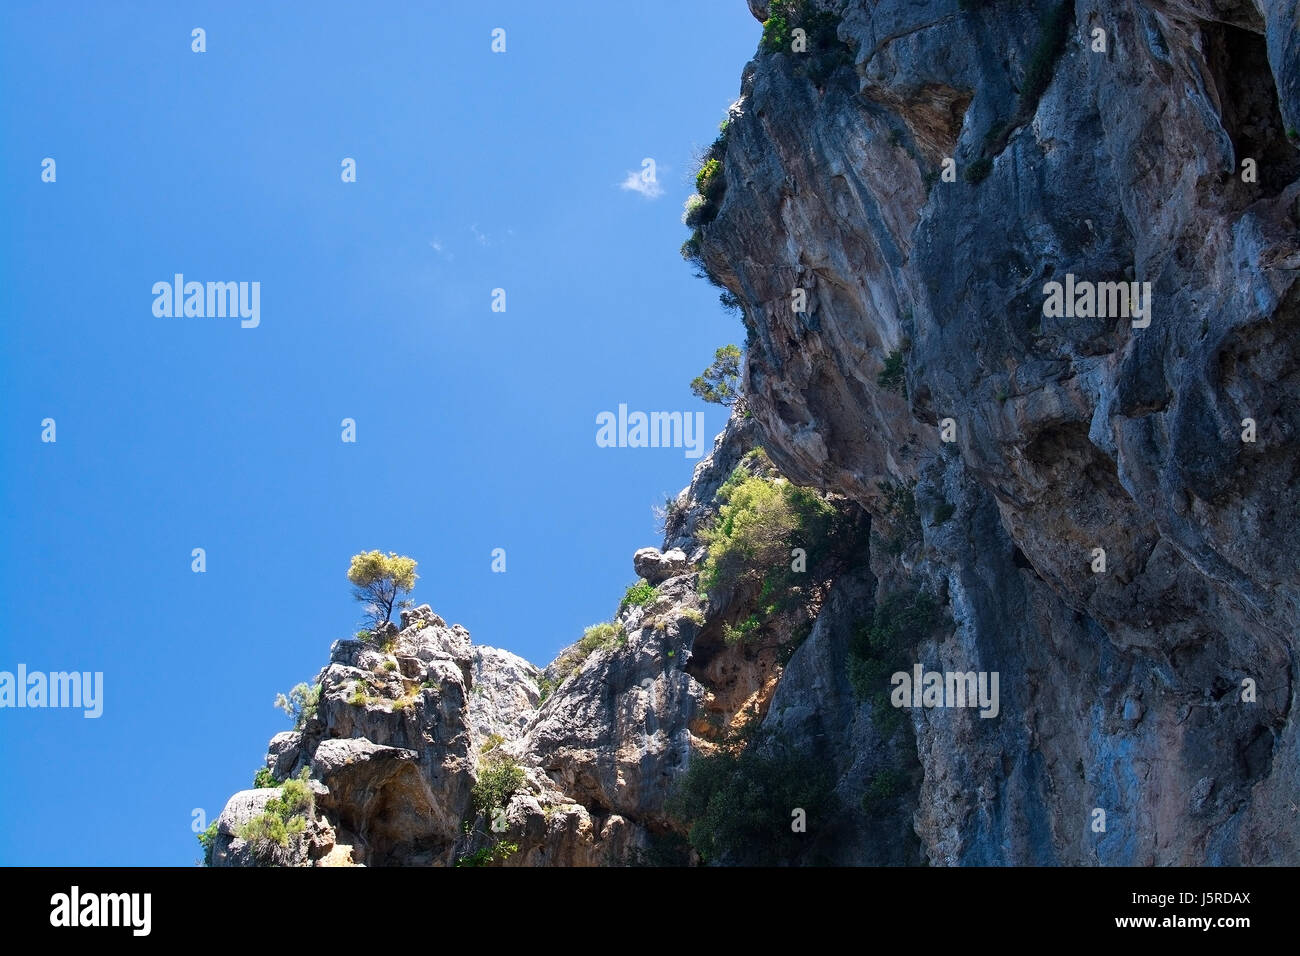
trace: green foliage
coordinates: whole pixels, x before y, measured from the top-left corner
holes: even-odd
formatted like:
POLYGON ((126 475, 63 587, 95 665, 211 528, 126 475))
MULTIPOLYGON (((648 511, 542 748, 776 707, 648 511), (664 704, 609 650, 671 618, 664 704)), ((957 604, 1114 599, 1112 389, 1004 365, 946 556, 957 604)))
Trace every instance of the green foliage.
POLYGON ((881 768, 872 778, 862 797, 862 809, 869 812, 880 809, 904 790, 908 778, 906 774, 895 768, 881 768))
POLYGON ((645 579, 639 579, 636 583, 628 587, 618 609, 619 615, 630 606, 643 606, 654 600, 658 593, 656 588, 648 583, 645 579))
POLYGON ((359 683, 354 687, 354 690, 348 701, 349 705, 363 707, 370 701, 365 687, 359 683))
POLYGON ((474 852, 458 859, 454 865, 458 867, 479 867, 501 862, 520 850, 517 843, 503 841, 493 845, 485 846, 474 852))
POLYGON ((387 672, 391 672, 397 669, 397 663, 391 659, 389 660, 385 660, 381 665, 381 669, 387 672))
POLYGON ((622 645, 626 640, 626 634, 621 626, 613 622, 602 622, 585 628, 583 637, 578 642, 578 648, 588 654, 598 649, 622 645))
POLYGON ((902 394, 906 397, 906 391, 904 358, 901 350, 892 350, 886 358, 883 370, 877 375, 877 384, 884 389, 902 394))
POLYGON ((322 690, 322 684, 309 685, 301 681, 287 694, 277 694, 273 705, 284 711, 294 722, 295 729, 299 730, 316 714, 322 690))
POLYGON ((907 484, 882 481, 878 485, 884 497, 883 508, 881 516, 890 533, 880 535, 886 553, 897 555, 922 539, 922 528, 913 490, 907 484))
POLYGON ((212 866, 212 857, 215 841, 218 834, 218 824, 214 820, 205 830, 195 835, 204 852, 203 862, 205 866, 212 866))
POLYGON ((1034 49, 1031 54, 1021 94, 1022 99, 1021 108, 1022 114, 1029 115, 1050 83, 1057 60, 1064 50, 1074 14, 1073 0, 1064 0, 1042 18, 1034 49))
POLYGON ((556 681, 544 674, 537 681, 539 689, 539 705, 549 697, 558 685, 556 681))
POLYGON ((817 9, 805 0, 772 0, 769 6, 769 17, 764 23, 759 52, 766 53, 784 52, 793 56, 797 68, 803 70, 814 83, 822 85, 839 67, 853 64, 853 50, 837 36, 841 17, 835 12, 817 9), (794 48, 795 28, 801 28, 805 33, 806 46, 797 52, 794 48))
POLYGON ((683 619, 687 620, 698 626, 703 625, 705 617, 702 611, 695 607, 684 607, 679 610, 679 616, 683 619))
POLYGON ((261 767, 256 772, 253 781, 253 785, 254 789, 273 788, 280 785, 269 768, 265 767, 261 767))
POLYGON ((696 193, 690 195, 686 201, 681 219, 683 224, 688 227, 694 229, 711 221, 716 211, 704 196, 696 193))
POLYGON ((735 625, 723 624, 723 632, 724 642, 729 646, 741 643, 755 634, 761 628, 762 622, 757 613, 750 615, 735 625))
POLYGON ((267 801, 264 812, 252 818, 239 828, 238 837, 252 845, 254 857, 261 862, 272 862, 282 860, 282 855, 276 853, 276 848, 285 851, 293 840, 304 832, 308 822, 314 815, 314 795, 310 787, 308 770, 304 767, 299 776, 284 782, 280 789, 280 795, 267 801))
POLYGON ((723 624, 723 639, 729 643, 752 640, 779 618, 787 618, 782 622, 798 632, 808 615, 815 612, 815 597, 844 563, 859 559, 864 537, 857 528, 852 510, 840 510, 823 496, 777 477, 767 477, 774 470, 761 447, 748 454, 718 491, 719 512, 712 526, 700 530, 700 540, 708 546, 708 555, 700 576, 701 590, 714 594, 732 593, 739 596, 746 615, 740 620, 723 624))
POLYGON ((683 259, 693 263, 700 264, 702 236, 700 229, 696 226, 691 236, 682 245, 679 250, 683 259))
POLYGON ((716 349, 713 363, 691 382, 690 387, 693 394, 707 402, 728 406, 736 404, 740 397, 739 381, 742 350, 732 343, 716 349))
POLYGON ((471 800, 474 811, 486 817, 491 817, 496 809, 506 807, 511 796, 524 784, 525 775, 522 769, 514 759, 505 754, 497 753, 487 759, 479 771, 478 778, 471 789, 471 800))
POLYGON ((397 600, 401 594, 412 590, 418 577, 416 573, 417 561, 391 552, 386 556, 378 550, 353 555, 347 575, 354 588, 353 595, 359 601, 363 603, 368 620, 375 628, 388 622, 395 606, 406 606, 409 602, 397 600))
POLYGON ((993 164, 991 159, 984 157, 979 157, 968 164, 963 173, 963 177, 968 183, 977 184, 981 182, 989 176, 992 170, 993 164))
POLYGON ((892 593, 875 606, 870 621, 859 626, 850 643, 847 676, 859 698, 871 701, 873 717, 881 731, 889 735, 902 721, 902 714, 891 704, 889 678, 892 673, 910 668, 909 660, 918 644, 941 623, 942 615, 935 598, 924 591, 892 593))
POLYGON ((708 545, 708 555, 701 576, 703 590, 710 592, 742 584, 762 587, 771 575, 776 577, 765 585, 769 593, 788 587, 798 587, 798 580, 790 577, 791 549, 801 546, 807 553, 809 566, 813 566, 816 553, 827 537, 836 510, 812 490, 797 487, 784 479, 770 479, 753 475, 741 464, 719 490, 718 497, 723 503, 713 527, 700 530, 701 540, 708 545))
POLYGON ((490 733, 480 747, 480 753, 485 754, 503 745, 506 742, 505 737, 498 733, 490 733))
POLYGON ((716 158, 709 158, 703 163, 696 176, 696 182, 697 192, 707 200, 715 201, 720 197, 724 184, 722 176, 722 166, 720 160, 716 158))
POLYGON ((778 2, 773 2, 771 6, 771 14, 767 20, 763 22, 763 30, 760 42, 760 50, 765 53, 784 52, 790 52, 791 28, 785 12, 775 12, 782 9, 782 5, 778 2))
POLYGON ((683 778, 668 800, 667 811, 687 829, 690 843, 706 863, 732 863, 746 865, 771 865, 796 862, 811 842, 809 836, 827 828, 839 807, 833 791, 833 779, 826 762, 771 740, 765 746, 757 744, 741 749, 723 747, 711 754, 695 753, 683 778), (791 832, 792 808, 806 811, 808 834, 791 832))

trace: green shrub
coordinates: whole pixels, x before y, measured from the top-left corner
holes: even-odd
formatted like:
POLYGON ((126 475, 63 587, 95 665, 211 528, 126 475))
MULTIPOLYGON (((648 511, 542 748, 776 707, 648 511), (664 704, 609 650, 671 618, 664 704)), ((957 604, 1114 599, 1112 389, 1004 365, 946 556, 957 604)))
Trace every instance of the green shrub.
POLYGON ((218 833, 218 824, 214 820, 205 830, 195 835, 203 850, 203 861, 205 866, 211 866, 214 846, 218 833))
POLYGON ((862 809, 868 812, 872 812, 881 808, 900 793, 904 788, 908 779, 906 774, 895 768, 883 768, 874 774, 862 797, 862 809))
POLYGON ((892 593, 873 608, 871 619, 858 627, 851 638, 847 667, 847 676, 858 697, 872 702, 872 714, 882 732, 889 734, 902 722, 902 713, 890 703, 890 675, 900 670, 908 670, 917 645, 942 622, 942 614, 934 597, 924 591, 892 593))
POLYGON ((711 754, 693 754, 688 769, 668 800, 667 811, 687 829, 689 842, 706 863, 731 863, 747 865, 771 865, 796 862, 824 828, 828 828, 838 808, 828 763, 771 741, 768 746, 752 745, 740 751, 723 748, 711 754), (791 814, 794 807, 805 810, 808 833, 792 833, 791 814))
MULTIPOLYGON (((772 13, 767 20, 763 22, 763 30, 760 42, 760 50, 765 53, 782 52, 789 52, 791 39, 789 23, 784 13, 772 13)), ((771 9, 776 10, 780 5, 774 2, 771 9)))
POLYGON ((1021 115, 1030 115, 1042 94, 1050 83, 1057 60, 1064 50, 1074 14, 1073 0, 1064 0, 1046 14, 1040 23, 1039 33, 1027 67, 1024 85, 1021 92, 1021 115))
POLYGON ((498 733, 490 733, 481 745, 480 749, 480 753, 485 754, 502 746, 506 742, 505 737, 498 733))
POLYGON ((319 683, 310 686, 303 682, 292 688, 288 695, 278 693, 273 704, 293 719, 295 730, 299 730, 316 714, 323 686, 319 683))
POLYGON ((385 660, 381 666, 382 670, 389 672, 396 670, 398 665, 394 660, 385 660))
POLYGON ((741 464, 718 491, 718 499, 723 502, 713 526, 701 530, 700 538, 708 547, 708 557, 702 570, 701 585, 707 593, 745 583, 759 585, 773 573, 784 579, 790 573, 792 547, 803 547, 807 553, 809 566, 813 566, 818 545, 826 539, 835 509, 813 491, 798 487, 783 479, 770 479, 753 475, 741 464))
POLYGON ((347 702, 353 706, 364 706, 368 703, 369 698, 365 690, 361 684, 354 686, 354 691, 347 702))
POLYGON ((537 681, 539 692, 538 706, 550 696, 558 685, 556 681, 542 673, 537 681))
POLYGON ((308 821, 314 817, 314 796, 309 783, 309 771, 304 767, 298 777, 285 781, 280 790, 280 795, 267 801, 264 812, 252 818, 240 827, 237 834, 239 838, 251 844, 254 857, 262 862, 282 859, 282 855, 276 853, 276 848, 285 851, 293 840, 305 831, 308 821))
POLYGON ((710 214, 716 212, 707 199, 696 192, 690 195, 686 200, 681 220, 684 225, 693 229, 706 224, 714 217, 710 214))
POLYGON ((723 624, 723 631, 724 642, 729 646, 741 643, 755 634, 763 624, 756 614, 752 614, 735 625, 723 624))
POLYGON ((696 176, 696 182, 697 192, 708 201, 716 202, 720 197, 725 186, 723 178, 721 161, 716 158, 709 158, 702 165, 696 176))
POLYGON ((625 644, 627 636, 621 625, 613 622, 602 622, 585 628, 583 637, 578 641, 577 646, 579 650, 584 652, 584 656, 597 650, 625 644))
POLYGON ((257 789, 272 788, 280 785, 269 768, 263 767, 256 771, 253 781, 253 787, 257 789))
POLYGON ((515 760, 507 755, 498 753, 488 758, 480 768, 478 778, 471 789, 471 801, 475 812, 489 818, 497 808, 503 809, 508 805, 510 797, 525 783, 525 773, 515 760))
POLYGON ((644 579, 639 579, 636 583, 628 587, 618 609, 619 615, 630 606, 643 606, 654 600, 658 593, 655 587, 651 585, 644 579))
POLYGON ((968 164, 963 173, 963 177, 968 183, 977 184, 981 182, 989 176, 993 167, 992 159, 984 157, 979 157, 968 164))
POLYGON ((913 490, 907 484, 882 481, 877 485, 885 497, 881 516, 890 533, 881 535, 883 547, 886 553, 897 556, 912 545, 920 541, 922 536, 922 528, 913 490))
POLYGON ((884 389, 906 395, 905 371, 903 356, 901 350, 892 350, 886 358, 883 370, 877 375, 877 384, 884 389))
POLYGON ((702 235, 699 229, 695 228, 692 236, 685 240, 680 248, 680 253, 683 259, 698 264, 701 254, 701 249, 702 235))
POLYGON ((477 867, 484 866, 494 863, 502 862, 519 850, 518 844, 509 842, 499 842, 493 845, 485 846, 474 852, 458 859, 454 865, 458 867, 477 867))

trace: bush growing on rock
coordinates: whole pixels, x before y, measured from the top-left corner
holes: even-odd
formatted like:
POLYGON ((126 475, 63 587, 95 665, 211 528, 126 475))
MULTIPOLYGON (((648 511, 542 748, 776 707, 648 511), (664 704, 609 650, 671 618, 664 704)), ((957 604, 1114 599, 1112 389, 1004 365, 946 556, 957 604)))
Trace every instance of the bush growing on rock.
POLYGON ((304 767, 298 777, 287 781, 281 786, 280 795, 268 801, 264 812, 250 819, 238 829, 237 836, 250 844, 255 859, 264 863, 281 863, 288 859, 291 842, 305 832, 308 821, 314 817, 315 798, 308 782, 310 772, 304 767))
POLYGON ((585 629, 583 637, 577 642, 577 649, 582 652, 584 658, 596 650, 620 645, 626 642, 626 634, 621 626, 613 622, 603 622, 589 626, 585 629))
POLYGON ((619 615, 630 606, 643 606, 654 600, 658 593, 656 588, 643 579, 628 587, 618 609, 619 615))
POLYGON ((711 754, 694 754, 685 775, 667 802, 669 813, 687 828, 688 839, 705 863, 752 865, 776 865, 797 862, 810 845, 808 834, 791 831, 792 807, 805 810, 810 833, 827 824, 839 808, 827 763, 794 750, 775 740, 739 749, 724 747, 711 754))
POLYGON ((871 619, 858 627, 850 642, 847 674, 850 682, 859 698, 871 701, 873 718, 884 732, 892 732, 902 721, 902 713, 891 705, 889 675, 896 671, 908 669, 914 650, 942 621, 943 615, 935 598, 925 591, 891 593, 873 608, 871 619))
POLYGON ((275 778, 271 770, 265 766, 256 771, 253 781, 253 785, 254 789, 273 788, 279 786, 279 782, 275 778))
POLYGON ((309 685, 301 681, 287 694, 277 694, 273 705, 284 711, 294 722, 294 726, 297 731, 316 714, 322 690, 322 684, 309 685))
POLYGON ((471 799, 474 810, 486 817, 491 817, 496 809, 503 809, 508 805, 510 797, 523 786, 525 779, 524 771, 513 758, 498 752, 490 756, 480 768, 478 778, 471 789, 471 799))
POLYGON ((218 832, 218 825, 216 821, 212 821, 205 830, 195 835, 203 850, 203 862, 205 866, 211 866, 214 845, 218 832))

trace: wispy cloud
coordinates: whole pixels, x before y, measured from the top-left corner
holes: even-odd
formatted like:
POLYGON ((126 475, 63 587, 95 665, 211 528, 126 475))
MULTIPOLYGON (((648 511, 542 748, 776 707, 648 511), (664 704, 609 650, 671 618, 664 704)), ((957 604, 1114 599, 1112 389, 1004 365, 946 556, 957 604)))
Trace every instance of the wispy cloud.
POLYGON ((637 192, 647 199, 656 199, 663 195, 664 191, 657 178, 647 180, 640 171, 629 171, 625 179, 620 185, 621 189, 637 192))

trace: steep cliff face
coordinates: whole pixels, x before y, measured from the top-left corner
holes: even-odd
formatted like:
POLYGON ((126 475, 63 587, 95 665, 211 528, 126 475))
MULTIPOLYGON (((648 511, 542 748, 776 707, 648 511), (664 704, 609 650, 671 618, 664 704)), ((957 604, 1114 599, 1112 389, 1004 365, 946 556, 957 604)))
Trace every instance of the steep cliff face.
MULTIPOLYGON (((749 66, 715 154, 720 166, 689 254, 740 302, 748 335, 744 378, 749 416, 735 416, 668 515, 662 549, 637 552, 636 571, 656 587, 650 602, 619 609, 616 636, 569 647, 544 672, 506 652, 478 646, 425 607, 405 615, 386 650, 345 640, 333 647, 316 715, 273 741, 266 761, 280 781, 307 769, 316 803, 305 831, 275 863, 585 865, 693 860, 671 800, 694 756, 724 751, 745 726, 753 748, 788 747, 824 771, 837 810, 814 816, 782 862, 862 864, 1244 864, 1300 862, 1300 761, 1294 705, 1300 537, 1297 533, 1300 285, 1300 30, 1294 5, 1241 2, 1036 3, 894 0, 783 4, 749 0, 757 18, 784 17, 749 66), (800 608, 811 628, 777 618, 754 640, 726 639, 756 604, 754 592, 704 594, 698 575, 727 477, 760 468, 756 445, 795 483, 819 490, 863 549, 845 551, 800 608), (998 674, 996 715, 968 707, 889 707, 889 670, 998 674), (1125 296, 1055 314, 1043 304, 1050 284, 1135 282, 1145 316, 1117 315, 1125 296), (862 649, 889 629, 916 594, 938 610, 870 669, 862 649), (517 765, 498 806, 482 797, 487 784, 517 765), (812 42, 793 53, 790 31, 802 25, 812 42)), ((277 794, 272 788, 235 794, 219 819, 214 864, 258 862, 239 830, 277 794)), ((791 832, 792 805, 770 821, 773 837, 791 832)))
POLYGON ((839 491, 881 512, 881 481, 914 483, 925 531, 896 569, 947 590, 956 624, 950 637, 921 650, 931 668, 1001 672, 1002 712, 995 721, 935 710, 917 714, 918 753, 925 769, 916 827, 932 863, 1253 863, 1297 860, 1296 723, 1292 715, 1297 607, 1297 322, 1300 72, 1295 5, 1206 2, 983 4, 882 2, 844 4, 838 30, 852 64, 813 79, 806 54, 771 52, 747 66, 725 142, 725 196, 697 242, 703 267, 742 301, 750 334, 745 384, 769 454, 792 479, 839 491), (1150 325, 1115 317, 1044 315, 1046 283, 1150 282, 1150 325), (905 390, 880 385, 891 352, 905 369, 905 390), (793 290, 806 289, 807 311, 792 310, 793 290), (956 506, 951 521, 933 520, 938 504, 956 506), (1106 810, 1106 832, 1093 832, 1094 809, 1106 810), (1105 549, 1106 571, 1094 572, 1094 548, 1105 549), (942 177, 944 158, 955 158, 955 182, 942 177), (1255 700, 1242 700, 1245 678, 1257 685, 1255 700))

